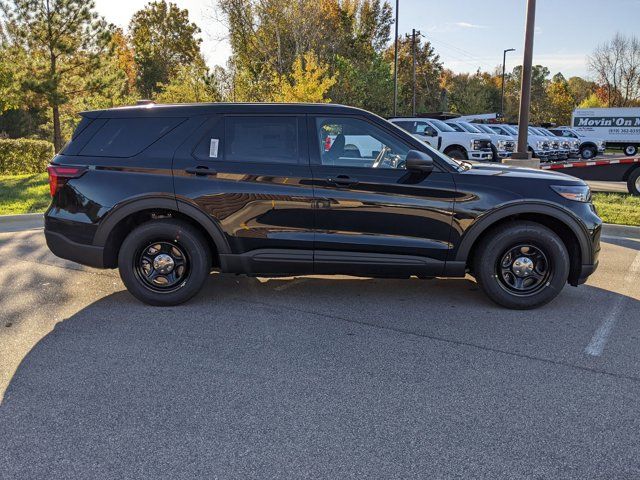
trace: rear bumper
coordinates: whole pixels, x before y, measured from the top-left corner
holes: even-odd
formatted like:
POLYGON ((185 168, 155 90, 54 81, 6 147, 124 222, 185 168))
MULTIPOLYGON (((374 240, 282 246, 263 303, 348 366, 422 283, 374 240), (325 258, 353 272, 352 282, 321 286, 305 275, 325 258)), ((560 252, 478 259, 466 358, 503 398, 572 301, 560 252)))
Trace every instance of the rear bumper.
POLYGON ((45 230, 45 235, 47 246, 56 256, 81 264, 97 268, 105 268, 104 263, 104 248, 99 246, 88 245, 75 242, 69 239, 62 234, 45 230))

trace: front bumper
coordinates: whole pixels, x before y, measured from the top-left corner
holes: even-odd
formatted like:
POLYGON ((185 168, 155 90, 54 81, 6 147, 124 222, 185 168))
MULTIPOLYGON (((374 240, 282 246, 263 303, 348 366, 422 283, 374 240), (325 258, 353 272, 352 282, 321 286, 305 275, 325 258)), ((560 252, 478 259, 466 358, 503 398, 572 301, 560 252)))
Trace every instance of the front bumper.
POLYGON ((493 160, 493 154, 491 150, 471 150, 468 152, 469 160, 471 160, 488 161, 493 160))

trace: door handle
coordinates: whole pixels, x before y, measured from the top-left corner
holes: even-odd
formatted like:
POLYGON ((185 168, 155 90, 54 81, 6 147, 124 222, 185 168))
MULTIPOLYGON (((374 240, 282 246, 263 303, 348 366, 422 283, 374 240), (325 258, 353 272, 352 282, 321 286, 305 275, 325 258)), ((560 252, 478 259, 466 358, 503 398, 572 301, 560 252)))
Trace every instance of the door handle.
POLYGON ((218 173, 217 172, 207 167, 203 166, 198 166, 194 167, 189 167, 185 169, 185 173, 192 174, 198 176, 214 176, 218 173))
POLYGON ((327 178, 327 182, 335 185, 341 187, 346 187, 355 185, 359 182, 357 179, 350 177, 346 175, 339 175, 335 177, 331 177, 327 178))

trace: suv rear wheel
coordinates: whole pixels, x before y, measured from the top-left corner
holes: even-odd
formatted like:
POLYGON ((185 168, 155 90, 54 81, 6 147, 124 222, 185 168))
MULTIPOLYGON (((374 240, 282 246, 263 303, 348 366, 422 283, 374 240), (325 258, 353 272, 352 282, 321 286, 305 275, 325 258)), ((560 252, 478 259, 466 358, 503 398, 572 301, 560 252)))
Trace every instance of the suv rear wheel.
POLYGON ((474 272, 477 282, 486 295, 497 304, 514 309, 530 309, 546 304, 555 298, 564 287, 568 279, 570 262, 566 247, 558 235, 546 227, 537 223, 521 221, 499 227, 482 240, 474 256, 474 272))
POLYGON ((164 306, 181 304, 198 293, 209 275, 211 263, 211 252, 201 233, 185 222, 172 219, 151 220, 134 229, 125 239, 120 249, 118 263, 121 278, 130 293, 143 302, 151 305, 164 306))

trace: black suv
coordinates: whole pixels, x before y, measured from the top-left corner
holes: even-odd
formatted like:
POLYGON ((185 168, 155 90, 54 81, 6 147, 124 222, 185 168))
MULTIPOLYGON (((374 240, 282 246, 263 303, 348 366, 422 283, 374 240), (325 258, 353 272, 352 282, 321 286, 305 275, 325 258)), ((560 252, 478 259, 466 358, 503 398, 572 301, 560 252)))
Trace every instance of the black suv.
POLYGON ((584 282, 597 266, 601 223, 590 201, 590 191, 583 181, 559 173, 453 161, 382 118, 360 109, 331 104, 197 104, 193 105, 149 105, 85 112, 70 142, 49 166, 52 203, 45 216, 45 233, 48 246, 58 256, 98 268, 119 268, 123 283, 136 298, 153 305, 174 305, 188 300, 201 289, 211 270, 265 276, 301 274, 343 274, 386 277, 461 277, 470 272, 490 299, 504 306, 521 309, 536 307, 553 299, 567 282, 575 286, 584 282))

